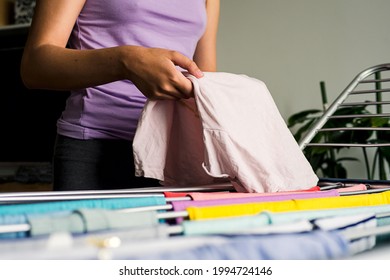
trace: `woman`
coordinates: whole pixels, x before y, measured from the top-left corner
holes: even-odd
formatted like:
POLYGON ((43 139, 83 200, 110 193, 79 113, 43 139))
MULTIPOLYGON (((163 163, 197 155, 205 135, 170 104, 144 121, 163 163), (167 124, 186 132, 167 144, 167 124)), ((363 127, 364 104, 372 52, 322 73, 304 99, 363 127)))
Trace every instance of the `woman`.
POLYGON ((156 1, 146 0, 90 0, 37 0, 29 35, 26 44, 21 65, 21 75, 26 87, 56 90, 70 90, 71 94, 62 115, 57 122, 57 139, 53 158, 54 175, 53 186, 55 190, 67 190, 125 188, 158 185, 155 180, 143 178, 135 178, 131 146, 140 114, 147 98, 173 100, 192 97, 192 83, 181 73, 186 71, 198 78, 202 77, 202 71, 216 71, 216 39, 219 15, 219 0, 160 0, 156 1))

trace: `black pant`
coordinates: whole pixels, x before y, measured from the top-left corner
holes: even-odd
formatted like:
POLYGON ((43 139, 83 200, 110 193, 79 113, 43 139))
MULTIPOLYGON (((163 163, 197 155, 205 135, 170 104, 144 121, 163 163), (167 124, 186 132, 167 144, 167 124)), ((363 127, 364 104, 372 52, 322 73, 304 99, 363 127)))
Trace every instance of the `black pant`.
POLYGON ((145 187, 159 186, 158 180, 141 177, 135 177, 135 173, 132 146, 132 142, 121 140, 96 139, 92 140, 81 140, 57 135, 55 146, 53 162, 53 188, 55 191, 76 190, 100 190, 145 187))

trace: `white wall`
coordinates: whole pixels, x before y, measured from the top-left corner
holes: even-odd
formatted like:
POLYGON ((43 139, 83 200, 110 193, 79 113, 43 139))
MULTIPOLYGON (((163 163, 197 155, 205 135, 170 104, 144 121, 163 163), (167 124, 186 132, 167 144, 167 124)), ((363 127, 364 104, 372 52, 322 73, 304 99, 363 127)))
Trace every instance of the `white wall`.
POLYGON ((373 65, 390 62, 390 0, 238 0, 221 0, 220 28, 218 38, 218 63, 219 71, 247 74, 262 80, 267 84, 283 116, 286 117, 302 109, 321 108, 321 102, 319 82, 323 80, 326 84, 329 102, 333 100, 359 72, 373 65))
POLYGON ((325 81, 328 95, 328 101, 332 102, 357 74, 367 68, 377 64, 390 63, 390 0, 244 0, 221 0, 220 27, 218 37, 218 71, 246 74, 264 81, 267 85, 283 117, 287 120, 288 116, 301 110, 314 108, 321 109, 320 81, 325 81))

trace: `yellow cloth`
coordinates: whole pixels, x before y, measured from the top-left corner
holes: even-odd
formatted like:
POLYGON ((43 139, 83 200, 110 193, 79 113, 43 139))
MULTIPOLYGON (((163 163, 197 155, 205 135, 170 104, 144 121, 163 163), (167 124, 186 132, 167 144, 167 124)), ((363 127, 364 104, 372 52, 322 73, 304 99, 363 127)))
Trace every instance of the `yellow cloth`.
POLYGON ((367 194, 333 197, 307 199, 291 200, 272 202, 250 203, 243 204, 229 205, 198 207, 191 207, 187 208, 187 211, 191 220, 196 220, 216 218, 249 215, 254 215, 266 210, 268 211, 275 212, 302 210, 328 209, 337 208, 363 206, 373 206, 377 205, 390 204, 390 191, 373 194, 367 194))

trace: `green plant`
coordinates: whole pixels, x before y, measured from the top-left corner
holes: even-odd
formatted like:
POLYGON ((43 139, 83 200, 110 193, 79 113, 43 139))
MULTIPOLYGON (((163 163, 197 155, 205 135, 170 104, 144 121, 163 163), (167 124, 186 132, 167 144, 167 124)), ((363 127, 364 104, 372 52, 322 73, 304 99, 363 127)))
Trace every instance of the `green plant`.
MULTIPOLYGON (((307 146, 304 151, 304 153, 316 173, 324 177, 341 178, 347 178, 347 170, 342 163, 345 161, 357 161, 358 159, 350 157, 340 157, 338 156, 341 150, 346 148, 344 147, 315 147, 307 146)), ((320 118, 323 113, 323 110, 309 109, 292 115, 288 120, 288 126, 290 129, 298 127, 297 131, 293 135, 298 142, 309 130, 312 124, 320 118)), ((312 143, 328 142, 339 143, 348 143, 353 136, 351 131, 341 131, 333 134, 318 134, 312 139, 312 143)), ((333 128, 341 125, 339 121, 333 120, 329 120, 324 126, 324 128, 333 128)), ((342 120, 344 126, 350 126, 354 124, 353 119, 342 120)), ((349 113, 360 113, 361 108, 353 110, 349 113)), ((336 113, 341 115, 341 112, 348 113, 340 109, 336 113)))
MULTIPOLYGON (((312 166, 314 171, 320 176, 332 178, 347 178, 348 174, 347 170, 344 164, 347 161, 360 161, 354 157, 344 157, 340 156, 341 150, 350 148, 345 146, 337 147, 317 147, 307 146, 303 151, 306 157, 312 166)), ((310 142, 315 143, 327 142, 330 143, 350 143, 367 144, 390 143, 390 131, 356 130, 340 130, 340 131, 329 133, 318 133, 310 142)), ((324 83, 321 81, 321 88, 323 105, 324 109, 309 109, 294 114, 289 117, 287 122, 288 126, 293 132, 295 139, 299 142, 305 134, 309 131, 311 127, 322 115, 326 107, 326 97, 324 83)), ((390 147, 379 147, 375 148, 374 157, 370 160, 367 153, 368 148, 362 147, 364 162, 368 179, 374 179, 376 171, 380 180, 387 180, 386 170, 390 165, 390 147)), ((390 123, 388 118, 375 117, 363 118, 354 118, 350 118, 328 119, 323 128, 358 127, 390 127, 390 123)), ((340 107, 333 115, 352 115, 373 114, 367 109, 368 105, 363 106, 345 107, 340 107)))

